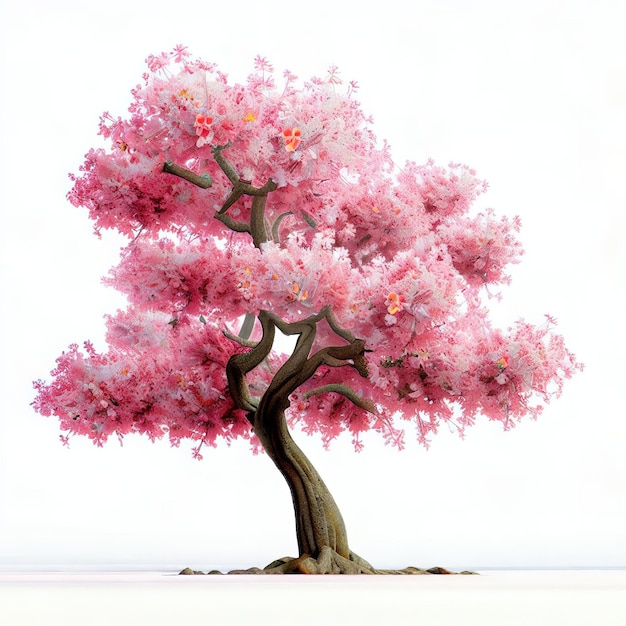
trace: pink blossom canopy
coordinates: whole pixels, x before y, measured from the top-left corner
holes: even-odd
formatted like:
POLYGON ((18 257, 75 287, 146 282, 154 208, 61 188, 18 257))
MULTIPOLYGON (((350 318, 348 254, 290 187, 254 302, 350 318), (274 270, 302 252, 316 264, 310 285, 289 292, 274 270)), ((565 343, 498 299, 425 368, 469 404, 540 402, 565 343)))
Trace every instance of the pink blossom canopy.
MULTIPOLYGON (((60 356, 51 383, 37 382, 36 410, 59 418, 64 435, 85 434, 100 445, 112 434, 143 433, 154 439, 167 435, 174 446, 186 438, 195 441, 197 457, 202 444, 215 445, 219 438, 251 437, 250 425, 229 394, 225 366, 231 356, 247 349, 235 339, 244 316, 266 310, 291 323, 329 307, 338 323, 366 342, 369 375, 366 379, 351 368, 324 366, 292 395, 288 418, 310 432, 320 432, 326 444, 346 429, 360 449, 359 432, 374 428, 395 445, 402 446, 402 420, 412 421, 423 444, 443 421, 463 432, 479 414, 510 426, 524 415, 535 416, 579 366, 549 321, 537 327, 521 321, 505 331, 491 327, 486 306, 489 288, 508 283, 507 265, 520 261, 519 221, 472 207, 487 185, 467 165, 407 164, 399 170, 392 161, 387 145, 379 145, 355 96, 355 83, 344 87, 334 67, 326 77, 301 84, 289 71, 276 83, 270 63, 258 56, 247 84, 231 84, 217 66, 193 59, 179 46, 171 53, 149 58, 143 82, 132 91, 133 100, 126 119, 103 115, 99 130, 109 147, 90 150, 68 196, 73 205, 87 207, 97 230, 114 229, 130 238, 120 261, 105 280, 127 296, 128 308, 106 318, 108 352, 99 355, 88 342, 82 351, 75 344, 60 356), (255 197, 239 196, 226 208, 233 186, 220 154, 247 187, 269 189, 263 217, 272 235, 268 241, 255 241, 249 228, 255 197), (349 388, 363 403, 331 390, 349 388)), ((250 389, 261 395, 285 357, 276 352, 248 376, 250 389)), ((321 325, 316 344, 338 340, 329 327, 321 325)), ((260 338, 258 322, 249 340, 260 338)))

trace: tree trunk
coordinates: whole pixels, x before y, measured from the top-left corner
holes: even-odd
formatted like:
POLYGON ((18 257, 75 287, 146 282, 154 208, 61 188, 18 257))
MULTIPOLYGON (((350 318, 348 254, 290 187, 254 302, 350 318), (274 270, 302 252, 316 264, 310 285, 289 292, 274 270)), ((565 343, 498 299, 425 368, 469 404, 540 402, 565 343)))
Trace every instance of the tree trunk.
MULTIPOLYGON (((299 556, 295 558, 286 557, 275 561, 263 569, 237 570, 230 573, 266 573, 275 574, 290 573, 325 574, 432 573, 418 568, 407 568, 403 570, 378 570, 350 550, 345 527, 341 514, 332 496, 317 471, 293 440, 288 430, 285 413, 290 404, 289 396, 313 376, 320 366, 337 367, 352 366, 361 376, 368 377, 365 343, 337 324, 328 306, 301 321, 288 323, 269 311, 261 311, 258 316, 263 333, 259 342, 251 342, 226 332, 228 337, 251 349, 247 352, 235 354, 229 359, 226 369, 230 392, 237 407, 246 411, 255 433, 266 451, 286 480, 291 492, 295 515, 299 556), (287 335, 299 335, 292 354, 274 375, 268 387, 259 399, 252 397, 246 381, 246 374, 262 363, 272 349, 276 327, 287 335), (336 334, 345 341, 345 345, 329 346, 312 352, 317 323, 324 319, 336 334)), ((307 392, 311 395, 329 392, 342 394, 358 406, 375 414, 376 408, 370 401, 362 399, 349 387, 339 384, 330 384, 307 392)))
POLYGON ((345 559, 350 559, 350 553, 345 526, 340 512, 330 492, 315 468, 293 440, 288 430, 284 413, 281 407, 281 398, 270 398, 260 404, 254 419, 254 430, 265 450, 284 477, 290 489, 295 513, 297 541, 300 558, 305 555, 318 559, 323 548, 327 547, 345 559))

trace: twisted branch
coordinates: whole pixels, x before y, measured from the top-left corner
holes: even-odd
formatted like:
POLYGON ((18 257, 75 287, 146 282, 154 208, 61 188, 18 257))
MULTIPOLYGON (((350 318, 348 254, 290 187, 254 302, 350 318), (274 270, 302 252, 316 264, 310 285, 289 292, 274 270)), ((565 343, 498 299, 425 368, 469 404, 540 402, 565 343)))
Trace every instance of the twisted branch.
MULTIPOLYGON (((265 211, 268 194, 279 187, 270 177, 262 187, 256 187, 249 182, 241 179, 233 165, 222 155, 222 151, 230 146, 230 142, 222 146, 213 146, 213 154, 216 162, 232 184, 233 189, 215 216, 220 221, 227 227, 236 232, 248 232, 252 237, 255 247, 260 247, 262 243, 272 240, 272 235, 277 233, 278 227, 284 215, 279 217, 273 229, 266 223, 265 211), (227 210, 244 195, 253 197, 249 223, 235 220, 226 214, 227 210)), ((206 189, 212 186, 213 182, 211 177, 207 174, 199 175, 184 167, 178 165, 169 160, 163 164, 163 171, 184 179, 199 187, 206 189)))
MULTIPOLYGON (((332 367, 353 366, 361 376, 368 377, 367 363, 365 359, 365 341, 355 338, 353 334, 339 325, 329 307, 324 307, 320 312, 302 320, 294 322, 286 322, 274 313, 264 310, 260 312, 258 317, 262 328, 262 339, 256 343, 249 342, 224 330, 224 335, 242 345, 250 346, 251 350, 245 353, 235 355, 229 359, 226 369, 231 394, 237 406, 249 412, 255 412, 260 404, 250 394, 245 375, 260 364, 268 355, 272 348, 277 327, 284 335, 299 335, 292 354, 276 373, 263 398, 269 397, 280 398, 280 404, 286 408, 289 404, 289 395, 305 382, 312 377, 321 365, 327 365, 332 367), (325 347, 310 355, 317 330, 317 323, 325 318, 329 325, 336 334, 350 343, 346 345, 325 347)), ((341 394, 361 408, 376 414, 375 406, 370 401, 360 398, 355 392, 345 385, 328 385, 309 393, 313 395, 333 391, 341 394)))
POLYGON ((258 248, 261 244, 271 240, 271 233, 265 219, 265 209, 268 194, 276 189, 278 185, 270 178, 262 187, 255 187, 249 182, 241 179, 233 165, 223 156, 222 151, 230 146, 230 142, 223 146, 215 146, 212 152, 217 163, 234 187, 215 217, 237 232, 249 232, 252 236, 254 245, 258 248), (253 196, 250 219, 250 223, 244 226, 242 222, 235 222, 225 216, 228 209, 243 195, 253 196))

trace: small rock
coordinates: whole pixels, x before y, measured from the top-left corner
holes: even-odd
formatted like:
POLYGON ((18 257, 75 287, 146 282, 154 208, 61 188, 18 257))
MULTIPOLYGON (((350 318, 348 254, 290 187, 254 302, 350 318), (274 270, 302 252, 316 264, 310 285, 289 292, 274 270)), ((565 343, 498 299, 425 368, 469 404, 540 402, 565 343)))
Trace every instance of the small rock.
POLYGON ((179 575, 202 575, 205 574, 201 571, 197 571, 192 569, 188 567, 185 568, 179 572, 179 575))
POLYGON ((446 575, 452 574, 452 572, 444 568, 440 567, 433 567, 426 570, 426 571, 431 574, 446 575))
POLYGON ((279 567, 285 565, 290 562, 295 560, 295 558, 293 557, 284 557, 275 560, 262 569, 267 570, 279 567))
POLYGON ((263 574, 265 572, 264 571, 257 567, 251 567, 253 568, 232 570, 228 572, 228 574, 239 575, 259 574, 263 574))

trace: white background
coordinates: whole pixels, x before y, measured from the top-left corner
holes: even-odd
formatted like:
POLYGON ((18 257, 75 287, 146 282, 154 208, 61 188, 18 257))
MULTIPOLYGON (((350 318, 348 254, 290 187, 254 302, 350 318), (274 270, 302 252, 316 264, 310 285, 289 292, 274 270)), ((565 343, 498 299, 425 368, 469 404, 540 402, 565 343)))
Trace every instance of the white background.
POLYGON ((83 2, 34 0, 26 3, 4 3, 0 12, 1 78, 0 225, 1 265, 0 566, 161 565, 228 568, 258 566, 296 550, 289 492, 267 457, 252 457, 245 443, 206 451, 204 462, 193 461, 189 446, 178 449, 132 437, 101 449, 75 437, 68 451, 60 445, 56 423, 31 411, 32 379, 47 377, 57 355, 71 342, 91 339, 102 349, 103 314, 123 305, 118 295, 100 285, 100 279, 116 261, 120 240, 94 238, 86 213, 64 199, 85 152, 96 143, 97 121, 103 110, 123 115, 149 56, 185 43, 193 54, 215 62, 235 80, 244 80, 257 53, 268 57, 276 66, 278 83, 285 67, 307 80, 337 63, 345 80, 358 80, 360 102, 374 117, 377 136, 388 139, 399 166, 407 159, 467 162, 492 185, 479 205, 522 218, 526 255, 494 316, 504 325, 520 316, 541 324, 544 312, 556 316, 571 348, 587 365, 537 422, 528 422, 505 434, 497 424, 483 423, 468 431, 466 441, 442 431, 427 452, 411 440, 403 453, 384 447, 372 434, 362 454, 353 454, 349 440, 340 440, 326 453, 316 440, 295 434, 326 479, 344 513, 353 549, 379 567, 440 565, 461 568, 626 566, 626 430, 623 397, 623 315, 626 143, 626 13, 620 0, 538 1, 290 2, 83 2))
POLYGON ((168 626, 174 623, 196 623, 202 617, 203 623, 236 626, 247 624, 274 626, 282 615, 296 615, 298 626, 316 626, 323 622, 327 626, 397 624, 437 624, 441 626, 622 626, 626 621, 626 570, 500 571, 473 576, 180 576, 149 572, 13 573, 0 575, 0 617, 7 626, 112 626, 132 626, 138 623, 153 626, 168 626))

